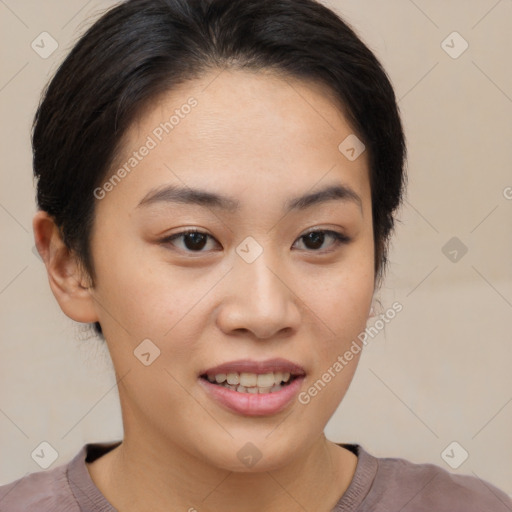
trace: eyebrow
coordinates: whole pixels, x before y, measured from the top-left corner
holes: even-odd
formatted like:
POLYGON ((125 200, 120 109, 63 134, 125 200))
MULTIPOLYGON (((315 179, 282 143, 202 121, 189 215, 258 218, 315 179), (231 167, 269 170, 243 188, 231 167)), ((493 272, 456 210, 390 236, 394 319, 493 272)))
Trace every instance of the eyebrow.
MULTIPOLYGON (((139 203, 136 208, 145 207, 159 203, 168 203, 191 204, 222 210, 233 213, 240 210, 240 202, 235 199, 205 190, 187 187, 182 187, 175 185, 170 185, 150 190, 139 203)), ((316 205, 335 200, 357 204, 362 212, 362 201, 359 195, 351 188, 346 185, 338 184, 332 184, 318 191, 306 194, 286 200, 284 207, 284 212, 288 213, 292 211, 300 211, 316 205)))

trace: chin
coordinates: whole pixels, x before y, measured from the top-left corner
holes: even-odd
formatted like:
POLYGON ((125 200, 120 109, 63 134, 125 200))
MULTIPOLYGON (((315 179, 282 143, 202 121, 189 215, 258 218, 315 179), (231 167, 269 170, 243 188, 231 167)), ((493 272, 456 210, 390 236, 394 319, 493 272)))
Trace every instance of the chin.
POLYGON ((225 470, 240 473, 258 473, 277 470, 293 463, 301 443, 292 436, 287 436, 285 441, 276 435, 276 439, 272 439, 273 434, 269 436, 269 431, 265 428, 265 432, 259 435, 246 431, 245 435, 241 434, 236 435, 228 442, 224 439, 220 442, 212 442, 217 447, 214 451, 208 450, 208 454, 203 452, 202 458, 209 460, 212 465, 225 470))

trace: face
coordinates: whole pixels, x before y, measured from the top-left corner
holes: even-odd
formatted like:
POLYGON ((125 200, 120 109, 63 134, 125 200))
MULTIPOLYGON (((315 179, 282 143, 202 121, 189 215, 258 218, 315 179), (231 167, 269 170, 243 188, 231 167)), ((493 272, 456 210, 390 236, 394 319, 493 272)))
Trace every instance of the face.
POLYGON ((278 77, 268 73, 227 70, 206 75, 173 90, 152 105, 128 132, 119 159, 97 194, 91 249, 96 272, 94 304, 117 373, 126 441, 136 440, 138 446, 158 457, 166 457, 165 446, 232 471, 262 471, 283 466, 317 440, 346 392, 358 363, 359 353, 343 365, 338 361, 365 327, 374 290, 374 252, 368 163, 365 152, 350 161, 337 147, 353 131, 327 91, 320 86, 278 77), (240 455, 241 448, 262 458, 252 470, 240 455), (209 381, 231 373, 232 389, 209 381), (279 388, 275 381, 284 381, 290 372, 290 380, 279 388))

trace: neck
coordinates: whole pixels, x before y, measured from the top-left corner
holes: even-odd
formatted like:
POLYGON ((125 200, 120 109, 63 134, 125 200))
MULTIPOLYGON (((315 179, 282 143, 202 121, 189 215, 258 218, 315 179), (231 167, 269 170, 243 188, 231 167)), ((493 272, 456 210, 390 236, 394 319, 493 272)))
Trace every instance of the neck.
POLYGON ((285 466, 272 471, 254 472, 233 472, 216 467, 182 450, 176 445, 167 446, 165 451, 161 449, 162 444, 149 437, 135 436, 135 443, 127 434, 120 445, 88 466, 91 477, 104 496, 116 509, 128 512, 147 510, 166 512, 170 509, 203 512, 222 510, 236 510, 242 512, 254 512, 264 510, 271 512, 314 510, 320 512, 330 512, 349 485, 355 471, 357 457, 349 451, 329 441, 322 434, 308 449, 298 455, 285 466))

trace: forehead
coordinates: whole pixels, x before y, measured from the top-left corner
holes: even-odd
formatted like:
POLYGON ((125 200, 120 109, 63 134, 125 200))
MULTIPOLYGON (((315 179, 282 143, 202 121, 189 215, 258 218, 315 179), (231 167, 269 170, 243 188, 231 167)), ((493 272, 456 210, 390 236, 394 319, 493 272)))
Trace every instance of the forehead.
POLYGON ((267 72, 217 70, 208 73, 197 79, 186 82, 162 95, 147 108, 128 130, 116 166, 122 166, 136 152, 145 145, 151 148, 131 172, 125 188, 128 193, 136 194, 139 201, 154 187, 168 182, 204 188, 208 185, 231 196, 248 189, 269 195, 271 191, 287 190, 286 196, 322 185, 322 179, 331 183, 336 180, 351 187, 362 197, 369 194, 369 176, 365 151, 351 162, 340 149, 340 144, 354 133, 330 90, 323 85, 280 76, 267 72))

